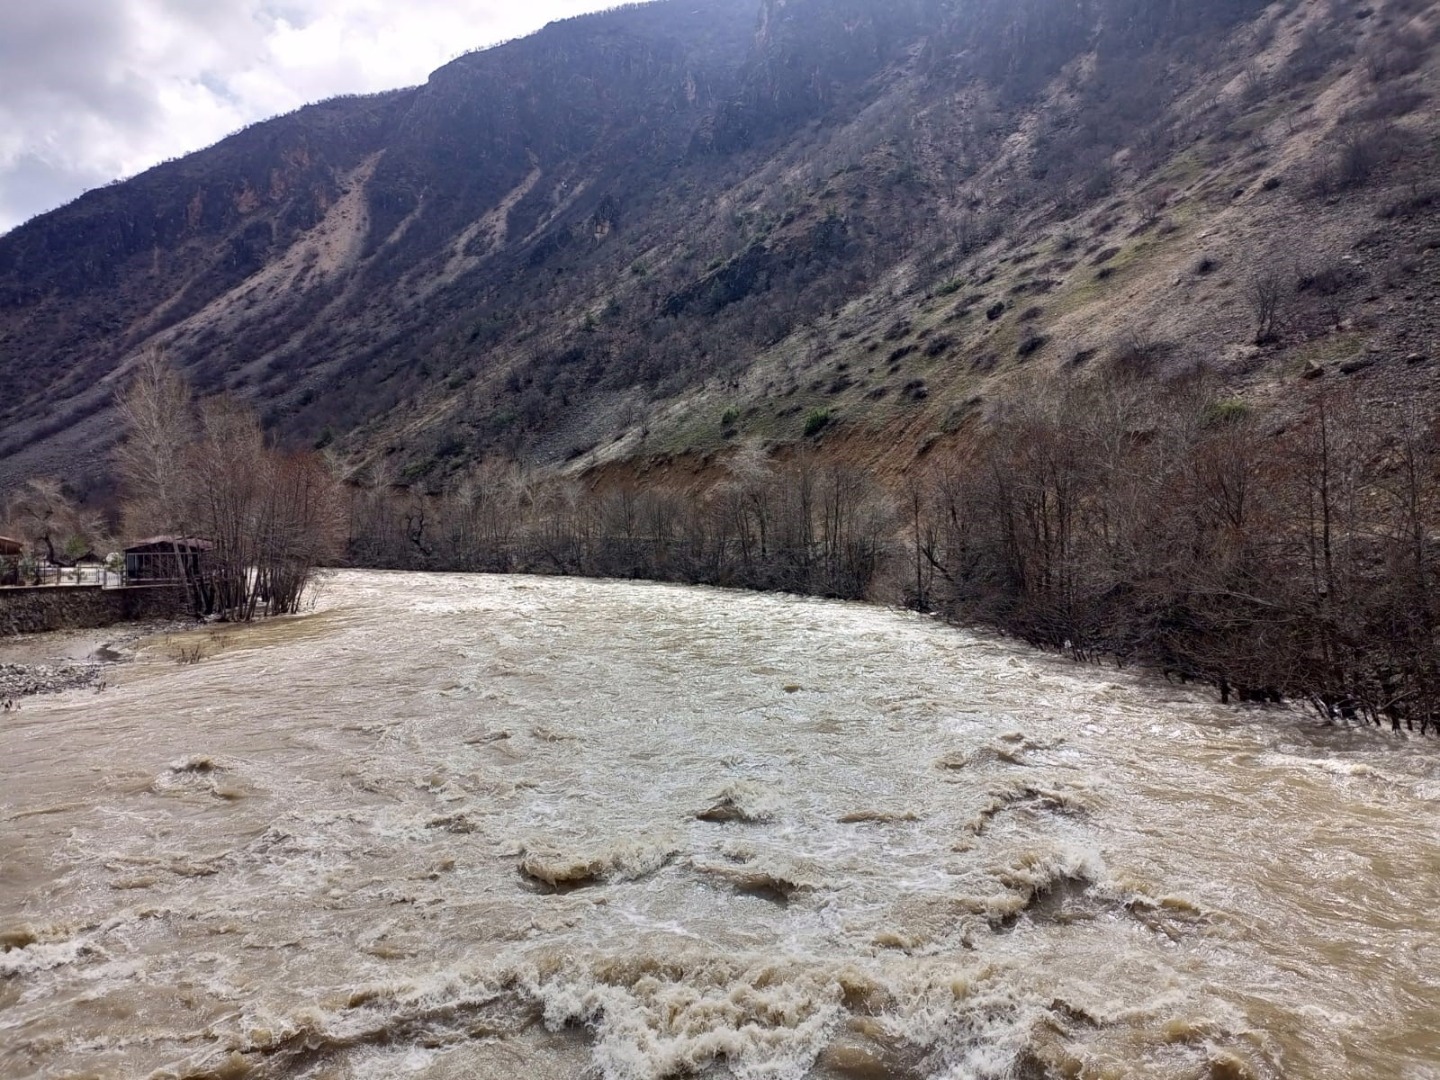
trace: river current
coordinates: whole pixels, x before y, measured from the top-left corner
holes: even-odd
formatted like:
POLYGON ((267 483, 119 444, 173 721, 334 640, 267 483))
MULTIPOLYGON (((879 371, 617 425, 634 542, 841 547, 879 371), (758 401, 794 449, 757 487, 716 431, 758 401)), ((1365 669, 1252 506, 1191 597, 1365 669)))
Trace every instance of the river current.
POLYGON ((1276 709, 1223 709, 1200 691, 1033 654, 1011 644, 875 607, 644 584, 355 572, 328 579, 313 614, 267 625, 152 640, 106 687, 33 699, 0 723, 0 1077, 659 1079, 663 1077, 1241 1080, 1437 1080, 1440 1065, 1440 751, 1276 709))

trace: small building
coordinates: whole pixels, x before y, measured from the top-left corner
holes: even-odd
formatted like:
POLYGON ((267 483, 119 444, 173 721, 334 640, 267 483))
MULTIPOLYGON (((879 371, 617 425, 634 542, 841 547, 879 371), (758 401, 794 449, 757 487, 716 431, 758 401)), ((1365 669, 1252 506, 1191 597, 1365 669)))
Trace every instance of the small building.
POLYGON ((19 565, 25 550, 23 543, 8 537, 0 536, 0 586, 13 586, 19 584, 19 565))
POLYGON ((104 584, 106 580, 106 560, 91 548, 73 560, 72 565, 77 583, 91 582, 104 584))
POLYGON ((126 548, 124 553, 126 582, 131 585, 195 582, 205 579, 209 571, 209 554, 215 545, 206 539, 169 536, 159 536, 142 540, 126 548))

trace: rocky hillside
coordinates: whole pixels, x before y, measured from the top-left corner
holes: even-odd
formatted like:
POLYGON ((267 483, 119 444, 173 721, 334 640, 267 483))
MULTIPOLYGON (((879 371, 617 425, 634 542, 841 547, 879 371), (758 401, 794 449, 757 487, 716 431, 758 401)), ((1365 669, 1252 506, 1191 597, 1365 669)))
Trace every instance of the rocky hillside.
POLYGON ((131 362, 147 349, 162 347, 202 392, 229 391, 255 402, 280 440, 329 447, 362 476, 438 487, 479 459, 501 456, 573 469, 710 454, 740 439, 775 446, 812 440, 878 470, 899 471, 938 443, 959 437, 1033 377, 1076 378, 1119 364, 1149 379, 1205 364, 1236 394, 1283 409, 1322 388, 1350 382, 1377 411, 1414 399, 1433 409, 1440 326, 1439 13, 1425 0, 1210 0, 709 0, 703 5, 665 0, 555 24, 533 37, 455 60, 419 88, 324 103, 249 129, 208 150, 91 194, 0 239, 0 488, 39 473, 101 478, 115 434, 111 404, 131 362))

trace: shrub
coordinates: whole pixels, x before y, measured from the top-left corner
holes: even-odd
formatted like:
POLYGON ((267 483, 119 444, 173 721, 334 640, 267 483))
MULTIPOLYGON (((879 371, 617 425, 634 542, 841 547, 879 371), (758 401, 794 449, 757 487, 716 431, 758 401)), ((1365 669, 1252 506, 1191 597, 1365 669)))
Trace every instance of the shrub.
POLYGON ((1205 423, 1212 427, 1221 427, 1236 424, 1247 418, 1251 412, 1251 407, 1245 401, 1237 399, 1224 399, 1212 403, 1207 409, 1205 415, 1205 423))
POLYGON ((1392 35, 1388 40, 1377 43, 1368 50, 1364 59, 1365 70, 1375 84, 1381 84, 1414 72, 1422 65, 1427 51, 1424 40, 1412 31, 1402 31, 1392 35))
POLYGON ((1399 156, 1402 146, 1403 134, 1392 123, 1353 126, 1343 135, 1338 150, 1331 156, 1321 161, 1317 167, 1312 186, 1315 194, 1325 196, 1364 186, 1386 165, 1394 161, 1399 156))
POLYGON ((1132 326, 1123 332, 1112 346, 1110 372, 1120 380, 1139 379, 1152 375, 1170 347, 1155 340, 1143 329, 1132 326))
POLYGON ((817 408, 808 413, 805 420, 804 433, 805 437, 812 437, 820 433, 833 422, 833 415, 829 409, 817 408))
POLYGON ((1417 186, 1404 196, 1387 204, 1378 211, 1378 216, 1384 219, 1405 218, 1424 213, 1440 205, 1440 186, 1421 187, 1417 186))
POLYGON ((1327 32, 1313 25, 1302 33, 1284 70, 1280 73, 1282 86, 1290 86, 1318 79, 1329 71, 1332 66, 1352 53, 1354 46, 1352 38, 1344 33, 1327 32))
POLYGON ((1027 358, 1042 349, 1049 341, 1047 335, 1034 331, 1029 331, 1022 338, 1017 347, 1017 355, 1021 358, 1027 358))
POLYGON ((1323 297, 1332 297, 1354 282, 1357 276, 1355 271, 1341 264, 1331 264, 1302 272, 1297 275, 1296 290, 1301 293, 1310 293, 1323 297))
POLYGON ((1393 86, 1384 86, 1379 89, 1373 99, 1345 114, 1347 120, 1357 122, 1376 122, 1406 116, 1421 108, 1430 98, 1422 91, 1397 88, 1393 86))
POLYGON ((1262 271, 1252 278, 1247 289, 1247 295, 1256 323, 1255 344, 1260 345, 1271 344, 1277 340, 1281 309, 1288 297, 1288 291, 1280 275, 1272 271, 1262 271))

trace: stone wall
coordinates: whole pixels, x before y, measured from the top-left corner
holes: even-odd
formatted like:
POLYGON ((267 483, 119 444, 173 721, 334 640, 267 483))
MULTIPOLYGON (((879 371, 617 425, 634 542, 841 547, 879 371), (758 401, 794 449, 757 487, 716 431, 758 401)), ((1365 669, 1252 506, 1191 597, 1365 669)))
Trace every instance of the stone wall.
POLYGON ((184 587, 164 586, 105 589, 97 586, 58 586, 31 588, 0 588, 0 637, 55 630, 100 628, 131 621, 184 617, 192 611, 184 587))

